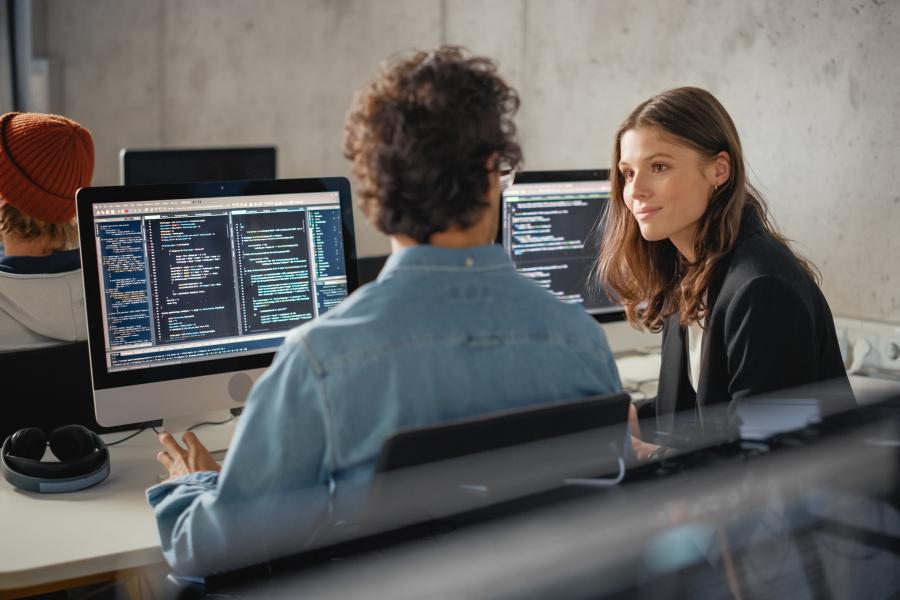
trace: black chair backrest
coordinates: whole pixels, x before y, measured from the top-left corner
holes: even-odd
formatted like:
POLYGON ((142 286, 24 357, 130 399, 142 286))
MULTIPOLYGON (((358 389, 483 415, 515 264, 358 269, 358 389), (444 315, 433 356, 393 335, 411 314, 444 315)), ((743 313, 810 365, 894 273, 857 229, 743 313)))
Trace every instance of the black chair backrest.
POLYGON ((363 285, 376 279, 383 267, 388 257, 386 256, 359 257, 357 263, 357 267, 359 279, 359 285, 363 285))
POLYGON ((376 472, 386 472, 459 457, 595 430, 619 430, 626 425, 630 398, 625 392, 613 395, 597 396, 576 401, 536 406, 494 413, 449 423, 401 431, 384 442, 376 467, 376 472))
POLYGON ((49 431, 63 425, 75 423, 83 425, 97 432, 110 431, 97 423, 94 415, 93 398, 87 342, 76 342, 32 350, 0 353, 0 368, 3 390, 0 406, 0 441, 23 427, 37 427, 49 431))
POLYGON ((489 414, 454 422, 402 431, 385 440, 378 460, 361 522, 376 532, 440 518, 507 501, 531 496, 563 487, 567 481, 600 477, 611 483, 620 479, 623 473, 628 431, 629 395, 621 393, 575 401, 536 406, 489 414))

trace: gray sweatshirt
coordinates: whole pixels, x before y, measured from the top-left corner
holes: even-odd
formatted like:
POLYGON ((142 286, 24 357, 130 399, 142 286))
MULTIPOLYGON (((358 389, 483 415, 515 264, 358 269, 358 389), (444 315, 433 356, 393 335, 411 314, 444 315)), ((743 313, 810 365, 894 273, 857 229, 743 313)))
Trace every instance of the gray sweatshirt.
MULTIPOLYGON (((56 272, 39 272, 41 268, 3 268, 0 264, 0 352, 31 349, 86 339, 86 330, 83 286, 80 268, 56 272)), ((39 259, 19 259, 18 266, 34 264, 39 259)))

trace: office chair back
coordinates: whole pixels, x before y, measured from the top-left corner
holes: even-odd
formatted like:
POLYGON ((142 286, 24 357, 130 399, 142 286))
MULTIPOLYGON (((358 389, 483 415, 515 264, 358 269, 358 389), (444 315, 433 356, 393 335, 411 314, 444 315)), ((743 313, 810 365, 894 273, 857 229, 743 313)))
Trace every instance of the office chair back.
POLYGON ((498 412, 454 422, 401 431, 386 440, 378 459, 367 506, 369 517, 396 527, 406 520, 418 521, 436 518, 561 487, 567 480, 615 476, 620 472, 628 436, 627 421, 630 397, 621 393, 569 402, 498 412))
POLYGON ((88 350, 87 342, 75 342, 40 349, 0 353, 0 372, 2 376, 2 400, 0 404, 0 441, 20 429, 27 427, 37 427, 47 432, 68 424, 79 424, 97 432, 108 431, 97 424, 94 414, 88 350))
POLYGON ((359 257, 357 261, 357 267, 360 286, 375 280, 378 276, 388 258, 385 254, 380 256, 359 257))

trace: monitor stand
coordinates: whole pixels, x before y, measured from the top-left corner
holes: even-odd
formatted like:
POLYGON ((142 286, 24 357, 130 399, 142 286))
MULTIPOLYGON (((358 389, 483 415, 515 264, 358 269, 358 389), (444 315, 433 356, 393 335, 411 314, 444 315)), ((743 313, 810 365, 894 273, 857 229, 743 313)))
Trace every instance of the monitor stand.
POLYGON ((162 430, 171 433, 179 443, 183 445, 182 438, 183 434, 189 430, 193 431, 218 462, 222 461, 230 444, 237 418, 233 416, 228 409, 219 410, 173 418, 163 419, 162 430))

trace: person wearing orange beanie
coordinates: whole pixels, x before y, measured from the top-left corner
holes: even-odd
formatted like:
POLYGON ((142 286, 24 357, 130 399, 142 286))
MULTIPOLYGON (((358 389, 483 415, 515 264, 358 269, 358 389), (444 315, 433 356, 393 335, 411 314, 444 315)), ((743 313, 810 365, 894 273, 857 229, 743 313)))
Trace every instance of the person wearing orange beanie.
POLYGON ((12 112, 0 116, 0 240, 4 251, 0 254, 0 352, 29 349, 86 339, 86 329, 75 211, 75 193, 79 188, 90 185, 94 164, 94 147, 90 132, 74 121, 57 115, 12 112))

